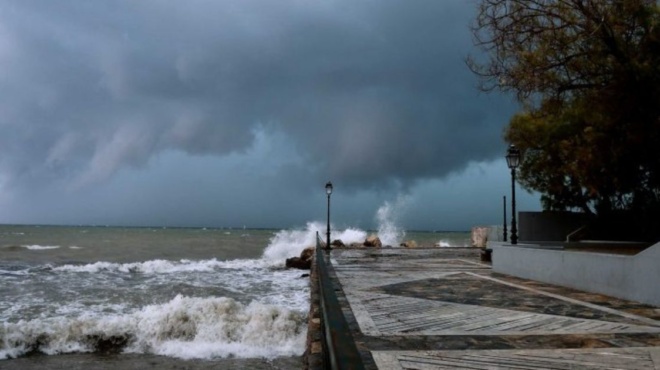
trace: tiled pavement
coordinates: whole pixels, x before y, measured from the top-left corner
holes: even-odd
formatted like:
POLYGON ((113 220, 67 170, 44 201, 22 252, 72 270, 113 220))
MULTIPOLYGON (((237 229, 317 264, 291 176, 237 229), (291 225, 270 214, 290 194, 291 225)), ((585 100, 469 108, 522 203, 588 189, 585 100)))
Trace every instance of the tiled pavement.
POLYGON ((660 369, 660 308, 492 273, 489 265, 480 263, 478 249, 433 248, 428 249, 338 249, 331 252, 334 281, 337 285, 344 312, 367 368, 381 369, 660 369))

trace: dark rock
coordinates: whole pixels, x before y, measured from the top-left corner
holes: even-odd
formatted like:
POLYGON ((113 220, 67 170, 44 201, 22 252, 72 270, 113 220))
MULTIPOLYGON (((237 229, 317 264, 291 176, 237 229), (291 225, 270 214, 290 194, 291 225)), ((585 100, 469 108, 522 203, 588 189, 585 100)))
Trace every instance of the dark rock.
POLYGON ((346 247, 344 243, 341 240, 337 239, 333 241, 332 241, 331 245, 337 248, 342 248, 346 247))
POLYGON ((285 264, 286 268, 295 268, 307 270, 311 268, 312 259, 314 256, 315 247, 308 247, 302 251, 299 257, 294 257, 286 259, 286 263, 285 264))
POLYGON ((299 269, 308 270, 311 268, 311 259, 306 261, 301 259, 300 257, 287 258, 285 264, 286 268, 295 268, 299 269))

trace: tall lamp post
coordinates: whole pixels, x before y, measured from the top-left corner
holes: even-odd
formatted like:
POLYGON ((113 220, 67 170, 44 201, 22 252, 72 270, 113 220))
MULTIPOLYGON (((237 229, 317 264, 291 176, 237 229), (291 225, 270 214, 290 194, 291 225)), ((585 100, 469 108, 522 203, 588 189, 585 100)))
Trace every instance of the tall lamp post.
POLYGON ((326 243, 326 249, 330 249, 330 197, 332 193, 333 189, 333 186, 331 182, 327 182, 325 186, 325 188, 327 196, 327 227, 326 238, 327 236, 326 243))
POLYGON ((521 157, 520 150, 512 144, 507 150, 506 159, 508 167, 511 169, 512 187, 512 212, 511 231, 511 235, 510 240, 513 245, 517 244, 518 239, 517 232, 516 215, 515 182, 516 168, 519 166, 521 157))
POLYGON ((506 196, 503 196, 503 241, 506 242, 507 240, 507 234, 506 207, 506 196))

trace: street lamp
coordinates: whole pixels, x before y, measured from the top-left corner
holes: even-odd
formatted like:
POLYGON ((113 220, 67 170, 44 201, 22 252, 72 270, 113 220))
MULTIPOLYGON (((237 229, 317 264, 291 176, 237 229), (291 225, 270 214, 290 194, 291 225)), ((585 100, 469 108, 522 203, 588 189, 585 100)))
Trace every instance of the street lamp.
POLYGON ((327 230, 326 237, 327 235, 326 244, 326 249, 330 250, 330 197, 332 193, 333 189, 333 185, 330 181, 326 183, 325 188, 327 196, 327 230))
POLYGON ((506 207, 506 196, 503 196, 503 241, 506 242, 507 240, 507 234, 506 207))
POLYGON ((512 211, 511 234, 511 244, 516 245, 518 240, 517 231, 516 218, 515 179, 516 169, 520 163, 521 154, 519 149, 512 144, 507 150, 506 159, 508 167, 511 169, 512 185, 512 211))

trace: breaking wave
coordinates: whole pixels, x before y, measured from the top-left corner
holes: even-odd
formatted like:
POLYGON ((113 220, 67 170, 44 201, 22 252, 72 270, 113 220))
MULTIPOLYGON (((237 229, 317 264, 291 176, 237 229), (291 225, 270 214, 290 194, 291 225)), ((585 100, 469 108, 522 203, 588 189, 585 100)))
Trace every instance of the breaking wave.
POLYGON ((375 217, 378 223, 378 235, 383 245, 387 245, 395 247, 399 246, 400 242, 404 239, 406 234, 404 230, 398 226, 398 216, 409 200, 404 196, 399 196, 394 203, 386 202, 377 210, 375 217))
POLYGON ((30 353, 39 352, 50 355, 77 352, 113 352, 155 354, 185 359, 227 357, 250 358, 259 357, 272 358, 280 356, 300 355, 303 351, 306 333, 306 315, 297 311, 256 302, 245 305, 230 298, 195 298, 178 295, 170 301, 163 304, 151 305, 125 315, 105 315, 98 313, 91 313, 72 318, 62 317, 39 319, 14 323, 3 323, 0 327, 0 359, 14 358, 30 353))
POLYGON ((220 269, 231 269, 260 268, 267 267, 268 264, 263 261, 257 260, 242 259, 226 261, 219 261, 216 259, 192 261, 192 260, 183 259, 179 261, 159 260, 154 260, 142 262, 126 263, 96 262, 91 264, 79 265, 64 265, 51 268, 55 271, 78 272, 86 272, 90 273, 109 272, 137 273, 150 274, 160 274, 190 272, 211 272, 220 269))
MULTIPOLYGON (((327 229, 327 225, 319 222, 308 222, 305 229, 299 230, 282 230, 276 233, 263 253, 262 259, 279 263, 283 262, 287 258, 299 255, 305 248, 315 246, 317 232, 325 241, 325 233, 327 229)), ((342 231, 331 230, 331 240, 339 239, 346 244, 361 242, 365 240, 367 233, 361 230, 353 228, 348 228, 342 231)))

